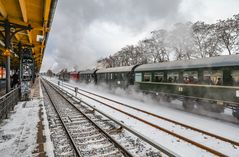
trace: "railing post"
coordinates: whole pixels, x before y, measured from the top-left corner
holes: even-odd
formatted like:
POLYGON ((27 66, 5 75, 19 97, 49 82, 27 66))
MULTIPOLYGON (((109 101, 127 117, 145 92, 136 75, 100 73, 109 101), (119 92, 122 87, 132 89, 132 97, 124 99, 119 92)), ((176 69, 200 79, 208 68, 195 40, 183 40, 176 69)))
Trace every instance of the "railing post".
POLYGON ((7 116, 8 112, 8 105, 9 103, 8 98, 7 96, 5 103, 5 109, 3 110, 5 110, 4 114, 5 112, 4 119, 7 119, 8 115, 7 116))
POLYGON ((75 96, 77 96, 78 89, 79 88, 75 87, 75 96))
POLYGON ((18 103, 19 97, 19 91, 18 89, 14 89, 9 93, 8 93, 1 97, 0 104, 0 120, 5 119, 3 118, 8 118, 8 113, 13 110, 14 110, 15 105, 18 103))

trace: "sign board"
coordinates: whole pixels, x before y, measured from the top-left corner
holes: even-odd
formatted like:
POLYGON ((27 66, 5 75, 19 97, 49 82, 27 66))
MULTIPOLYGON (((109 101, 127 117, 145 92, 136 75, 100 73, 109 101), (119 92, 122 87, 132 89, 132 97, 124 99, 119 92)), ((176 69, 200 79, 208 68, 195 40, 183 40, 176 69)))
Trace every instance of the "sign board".
POLYGON ((236 97, 239 97, 239 90, 236 90, 236 97))

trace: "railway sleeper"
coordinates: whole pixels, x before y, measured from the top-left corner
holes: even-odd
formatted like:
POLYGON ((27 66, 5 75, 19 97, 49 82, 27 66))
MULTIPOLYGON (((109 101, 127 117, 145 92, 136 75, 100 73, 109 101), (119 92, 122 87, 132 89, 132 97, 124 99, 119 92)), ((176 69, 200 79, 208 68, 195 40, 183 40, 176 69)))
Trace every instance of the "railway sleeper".
POLYGON ((95 141, 99 141, 105 138, 106 137, 100 134, 96 135, 98 136, 84 137, 78 137, 76 138, 77 142, 82 143, 95 141))
POLYGON ((95 143, 90 145, 88 144, 89 145, 85 145, 85 147, 80 147, 80 150, 83 151, 89 151, 98 149, 102 149, 102 147, 107 148, 108 147, 112 147, 112 143, 108 142, 104 143, 97 142, 99 143, 95 143))
POLYGON ((100 156, 104 156, 103 154, 113 153, 119 151, 112 143, 110 146, 107 146, 96 149, 92 149, 91 151, 81 151, 81 152, 83 156, 88 156, 92 157, 93 156, 98 156, 96 155, 100 156))
POLYGON ((71 135, 75 138, 79 137, 79 136, 83 138, 95 136, 99 135, 101 133, 98 131, 95 131, 91 132, 79 133, 75 133, 71 135))
POLYGON ((81 128, 81 126, 70 126, 72 127, 68 127, 68 128, 73 130, 73 134, 76 129, 78 133, 79 132, 84 132, 82 133, 87 132, 93 131, 98 129, 94 128, 96 127, 90 126, 92 127, 89 127, 85 128, 87 127, 81 128))
POLYGON ((122 153, 118 151, 114 151, 116 152, 109 152, 105 154, 102 155, 105 157, 113 157, 111 156, 117 157, 121 157, 122 156, 123 157, 125 155, 122 155, 122 153))
MULTIPOLYGON (((91 129, 87 129, 83 128, 85 129, 77 128, 72 128, 74 129, 70 129, 73 135, 74 134, 78 134, 76 133, 80 134, 78 133, 84 133, 95 132, 99 132, 98 129, 92 128, 94 129, 89 128, 91 129)), ((79 127, 80 127, 80 126, 79 125, 79 127)))
POLYGON ((79 144, 80 149, 82 146, 85 147, 83 146, 87 147, 89 145, 100 144, 104 145, 102 144, 106 144, 110 141, 109 140, 105 138, 105 139, 100 140, 96 141, 88 142, 79 144))

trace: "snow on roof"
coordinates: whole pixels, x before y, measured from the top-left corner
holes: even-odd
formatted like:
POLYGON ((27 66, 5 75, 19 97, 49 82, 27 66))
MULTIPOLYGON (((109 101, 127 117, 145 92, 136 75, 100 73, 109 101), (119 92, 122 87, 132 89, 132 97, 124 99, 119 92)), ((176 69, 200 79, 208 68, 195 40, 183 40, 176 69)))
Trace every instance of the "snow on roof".
POLYGON ((69 73, 71 74, 78 74, 78 71, 73 71, 71 72, 69 73))
POLYGON ((129 72, 136 66, 134 65, 130 66, 126 66, 118 67, 111 68, 101 69, 96 72, 97 73, 102 73, 117 72, 129 72))
POLYGON ((164 70, 183 69, 199 68, 208 67, 213 67, 232 66, 239 66, 239 55, 229 55, 225 56, 219 56, 206 58, 189 60, 184 60, 167 62, 150 64, 145 64, 138 66, 135 70, 135 71, 139 71, 164 70))
POLYGON ((97 70, 94 69, 92 70, 90 70, 80 71, 80 74, 92 74, 97 70))

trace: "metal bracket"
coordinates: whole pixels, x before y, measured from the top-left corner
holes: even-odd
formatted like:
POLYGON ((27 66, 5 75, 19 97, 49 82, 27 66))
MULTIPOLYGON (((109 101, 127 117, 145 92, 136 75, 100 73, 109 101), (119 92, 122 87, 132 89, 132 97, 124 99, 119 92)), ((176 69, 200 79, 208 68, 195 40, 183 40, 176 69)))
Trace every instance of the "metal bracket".
POLYGON ((29 25, 27 26, 23 26, 18 24, 12 23, 7 20, 0 20, 0 27, 1 25, 4 29, 5 30, 1 31, 5 33, 4 36, 2 32, 1 35, 3 37, 6 50, 7 49, 11 49, 11 41, 15 34, 21 31, 26 30, 30 30, 33 28, 29 25))

